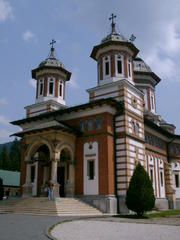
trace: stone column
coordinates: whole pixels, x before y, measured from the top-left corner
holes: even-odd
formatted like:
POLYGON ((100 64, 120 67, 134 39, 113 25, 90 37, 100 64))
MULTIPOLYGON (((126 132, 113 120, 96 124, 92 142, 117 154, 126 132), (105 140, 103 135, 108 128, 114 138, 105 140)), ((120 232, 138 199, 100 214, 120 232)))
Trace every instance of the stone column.
POLYGON ((59 159, 57 157, 57 153, 55 153, 53 159, 52 157, 51 166, 51 180, 50 180, 54 185, 54 197, 56 198, 60 197, 59 192, 59 185, 57 181, 57 171, 58 161, 59 159))
POLYGON ((23 195, 21 196, 25 197, 32 196, 32 191, 31 176, 31 165, 28 163, 26 163, 26 181, 24 185, 22 186, 23 188, 23 195))
POLYGON ((168 200, 169 204, 169 208, 172 209, 176 209, 176 204, 175 189, 173 187, 172 175, 171 170, 172 172, 171 167, 172 166, 168 163, 165 163, 165 177, 166 187, 165 185, 166 192, 166 196, 168 200))

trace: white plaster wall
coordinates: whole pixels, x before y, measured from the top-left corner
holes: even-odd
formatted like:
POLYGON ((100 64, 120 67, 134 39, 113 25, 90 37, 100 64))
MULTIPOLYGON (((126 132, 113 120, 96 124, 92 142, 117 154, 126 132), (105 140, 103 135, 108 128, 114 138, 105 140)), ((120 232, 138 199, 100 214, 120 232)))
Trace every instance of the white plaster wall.
MULTIPOLYGON (((180 182, 180 163, 179 162, 175 162, 171 164, 172 168, 173 176, 173 186, 176 192, 175 191, 176 198, 180 198, 180 187, 179 188, 176 187, 175 180, 175 174, 178 174, 179 176, 179 180, 180 182)), ((179 182, 179 186, 180 186, 180 184, 179 182)))
POLYGON ((97 142, 93 142, 92 145, 92 149, 89 149, 89 143, 85 143, 84 146, 84 195, 95 195, 99 194, 99 171, 98 154, 98 144, 97 142), (88 160, 91 160, 92 158, 95 162, 94 167, 95 165, 95 175, 93 180, 89 180, 87 169, 87 164, 88 160), (89 155, 94 155, 92 156, 87 156, 89 155))

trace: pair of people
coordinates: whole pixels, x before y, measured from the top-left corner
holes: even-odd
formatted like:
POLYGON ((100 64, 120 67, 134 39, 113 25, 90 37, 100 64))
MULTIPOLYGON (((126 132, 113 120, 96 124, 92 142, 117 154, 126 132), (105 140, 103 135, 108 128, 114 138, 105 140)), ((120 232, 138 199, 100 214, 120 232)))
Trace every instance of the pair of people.
POLYGON ((47 184, 46 182, 46 186, 44 191, 46 192, 49 200, 54 200, 54 184, 52 182, 48 182, 47 184))

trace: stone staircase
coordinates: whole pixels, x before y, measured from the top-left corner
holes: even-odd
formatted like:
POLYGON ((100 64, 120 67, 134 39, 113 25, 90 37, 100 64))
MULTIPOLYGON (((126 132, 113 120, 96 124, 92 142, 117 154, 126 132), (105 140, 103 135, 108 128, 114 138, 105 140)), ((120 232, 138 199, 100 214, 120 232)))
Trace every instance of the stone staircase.
POLYGON ((43 197, 30 197, 32 198, 12 199, 8 200, 0 201, 0 214, 3 213, 25 214, 35 215, 56 216, 98 216, 103 214, 97 209, 83 202, 78 199, 72 198, 57 198, 57 199, 53 201, 49 201, 47 198, 43 197))

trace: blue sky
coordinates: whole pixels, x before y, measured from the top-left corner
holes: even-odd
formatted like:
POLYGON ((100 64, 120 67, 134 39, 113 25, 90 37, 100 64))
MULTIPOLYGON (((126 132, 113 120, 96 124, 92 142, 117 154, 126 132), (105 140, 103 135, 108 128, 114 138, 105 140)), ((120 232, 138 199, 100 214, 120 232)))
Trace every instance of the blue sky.
POLYGON ((113 0, 109 1, 105 0, 50 0, 0 0, 0 83, 0 144, 14 139, 7 137, 20 129, 9 124, 9 121, 20 119, 25 117, 24 107, 34 103, 35 99, 35 90, 33 81, 31 78, 31 69, 35 68, 39 63, 47 57, 49 50, 49 43, 52 38, 56 39, 56 50, 58 57, 64 64, 68 70, 72 72, 72 80, 67 84, 66 95, 66 102, 70 106, 88 101, 88 96, 85 90, 96 85, 97 79, 96 64, 89 56, 94 45, 97 45, 103 37, 107 35, 110 30, 110 25, 108 18, 112 12, 116 14, 117 27, 122 34, 128 38, 132 33, 137 37, 135 44, 140 50, 140 55, 162 79, 161 83, 157 87, 157 103, 158 113, 164 117, 169 122, 174 123, 177 127, 177 133, 180 133, 180 41, 180 0, 138 0, 134 1, 130 0, 113 0))

